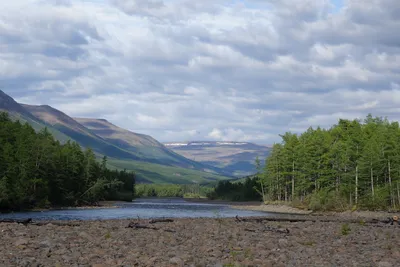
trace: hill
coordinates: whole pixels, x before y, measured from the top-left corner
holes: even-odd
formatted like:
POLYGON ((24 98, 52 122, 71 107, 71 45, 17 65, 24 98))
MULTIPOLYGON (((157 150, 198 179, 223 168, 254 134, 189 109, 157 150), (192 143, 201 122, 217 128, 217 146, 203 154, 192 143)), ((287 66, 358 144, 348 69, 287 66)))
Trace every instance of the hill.
POLYGON ((255 160, 258 155, 263 165, 265 158, 269 155, 270 147, 247 142, 228 142, 206 141, 193 141, 191 142, 174 142, 164 143, 164 145, 175 152, 193 160, 197 161, 223 169, 225 172, 238 177, 250 175, 256 172, 255 164, 255 160))
POLYGON ((18 120, 23 123, 27 123, 31 125, 36 131, 40 131, 46 127, 48 127, 49 131, 60 141, 64 142, 70 138, 66 135, 53 128, 48 125, 43 121, 36 117, 27 110, 21 105, 14 100, 13 98, 6 94, 0 89, 0 112, 7 112, 12 120, 18 120))
POLYGON ((83 125, 92 132, 110 143, 134 154, 143 161, 176 167, 180 167, 215 173, 224 173, 224 171, 211 165, 209 166, 189 159, 167 148, 162 144, 150 136, 142 134, 135 133, 119 127, 103 119, 74 118, 75 120, 83 125))

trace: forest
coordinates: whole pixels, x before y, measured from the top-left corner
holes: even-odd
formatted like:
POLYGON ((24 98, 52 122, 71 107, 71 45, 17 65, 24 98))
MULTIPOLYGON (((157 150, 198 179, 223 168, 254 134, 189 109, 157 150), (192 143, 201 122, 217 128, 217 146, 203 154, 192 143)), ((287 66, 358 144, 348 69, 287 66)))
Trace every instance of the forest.
POLYGON ((181 184, 183 185, 177 184, 137 184, 135 188, 135 197, 169 197, 192 198, 201 198, 205 197, 213 191, 213 189, 211 186, 196 184, 181 184))
POLYGON ((67 206, 90 205, 95 204, 101 200, 132 200, 134 196, 135 174, 130 172, 108 169, 106 156, 100 163, 96 158, 96 156, 91 149, 83 150, 77 143, 69 141, 63 144, 53 138, 46 128, 37 133, 30 125, 16 121, 12 121, 6 113, 0 113, 0 211, 21 210, 25 209, 67 206))
POLYGON ((400 205, 400 130, 398 122, 389 122, 386 118, 374 117, 370 114, 363 120, 350 120, 340 119, 337 124, 328 129, 311 128, 299 135, 288 132, 281 136, 282 142, 274 145, 270 155, 266 160, 265 170, 260 170, 260 182, 264 201, 289 201, 306 203, 311 209, 340 210, 362 208, 373 210, 384 209, 398 209, 400 205))

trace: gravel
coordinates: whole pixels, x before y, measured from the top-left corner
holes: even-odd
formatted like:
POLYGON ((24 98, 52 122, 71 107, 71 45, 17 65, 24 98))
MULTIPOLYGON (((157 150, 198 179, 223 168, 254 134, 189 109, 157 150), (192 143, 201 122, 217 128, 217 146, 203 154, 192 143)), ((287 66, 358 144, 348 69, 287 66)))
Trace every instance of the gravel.
POLYGON ((236 222, 234 218, 211 218, 206 219, 176 219, 170 223, 148 224, 148 221, 124 220, 78 221, 79 226, 58 225, 56 223, 39 226, 30 224, 26 226, 14 223, 0 223, 1 238, 0 245, 0 266, 112 266, 267 266, 374 266, 387 267, 400 265, 400 226, 385 226, 381 227, 360 223, 350 223, 347 234, 342 233, 344 223, 338 222, 236 222), (157 229, 144 229, 126 228, 132 221, 157 229), (288 229, 289 233, 274 231, 274 229, 288 229))

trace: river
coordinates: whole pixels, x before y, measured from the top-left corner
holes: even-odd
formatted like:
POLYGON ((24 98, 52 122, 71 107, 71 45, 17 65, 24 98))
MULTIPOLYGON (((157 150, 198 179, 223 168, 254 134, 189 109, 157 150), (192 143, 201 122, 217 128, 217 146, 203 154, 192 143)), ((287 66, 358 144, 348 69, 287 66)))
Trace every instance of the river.
POLYGON ((229 217, 234 217, 237 215, 241 217, 248 216, 264 216, 269 214, 264 212, 241 210, 231 208, 226 204, 212 204, 188 202, 183 199, 159 199, 137 199, 129 203, 117 203, 114 207, 86 209, 69 209, 25 212, 19 212, 4 214, 0 214, 0 219, 22 219, 31 218, 34 220, 94 220, 117 219, 142 218, 162 218, 166 217, 171 218, 206 218, 229 217))

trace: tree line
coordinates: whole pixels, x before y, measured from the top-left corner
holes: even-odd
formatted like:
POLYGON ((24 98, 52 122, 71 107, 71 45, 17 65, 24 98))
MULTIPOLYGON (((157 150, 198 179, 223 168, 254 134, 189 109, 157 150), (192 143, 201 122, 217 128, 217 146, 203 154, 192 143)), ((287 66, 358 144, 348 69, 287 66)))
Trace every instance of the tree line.
POLYGON ((137 184, 135 188, 135 197, 165 197, 196 198, 200 198, 205 197, 212 191, 212 187, 202 185, 198 184, 185 184, 181 185, 177 184, 137 184))
POLYGON ((292 201, 300 201, 306 203, 313 209, 341 209, 361 207, 371 209, 400 208, 400 130, 398 122, 389 122, 386 118, 374 117, 370 114, 363 120, 350 120, 340 119, 337 124, 328 129, 310 128, 300 135, 288 132, 281 136, 283 142, 274 144, 271 152, 266 161, 265 170, 260 170, 261 176, 260 182, 265 200, 292 201))
POLYGON ((51 135, 46 128, 37 133, 29 124, 11 120, 6 113, 0 113, 0 210, 15 210, 28 209, 36 207, 90 205, 102 200, 132 200, 134 196, 135 174, 122 171, 108 169, 106 156, 100 163, 94 153, 91 149, 84 150, 75 142, 68 141, 63 145, 51 135))
POLYGON ((219 199, 233 201, 262 201, 262 195, 260 183, 260 178, 257 176, 248 176, 244 180, 236 181, 232 181, 226 180, 220 181, 214 186, 213 190, 209 191, 207 195, 208 199, 219 199))

